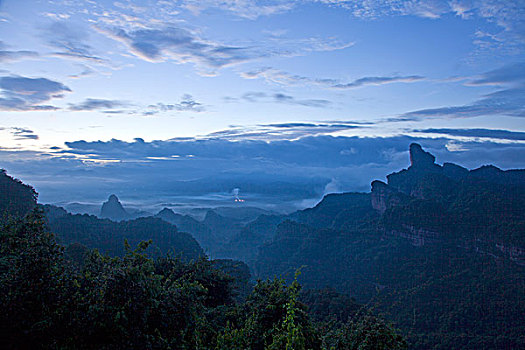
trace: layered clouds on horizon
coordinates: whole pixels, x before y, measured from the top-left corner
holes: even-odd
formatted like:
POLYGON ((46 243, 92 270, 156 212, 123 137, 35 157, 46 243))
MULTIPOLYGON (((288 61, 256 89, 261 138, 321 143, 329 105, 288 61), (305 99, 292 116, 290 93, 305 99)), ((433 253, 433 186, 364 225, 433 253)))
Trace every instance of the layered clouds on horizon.
MULTIPOLYGON (((46 154, 30 152, 13 158, 10 151, 0 150, 1 166, 10 173, 35 186, 42 202, 87 201, 100 201, 113 192, 140 202, 149 203, 174 202, 178 200, 200 202, 202 197, 215 193, 227 194, 236 187, 253 200, 250 204, 276 210, 291 210, 314 204, 327 192, 369 191, 371 180, 384 179, 387 174, 409 166, 408 145, 416 141, 436 156, 438 163, 453 162, 472 169, 490 163, 505 169, 525 167, 525 146, 523 134, 502 130, 464 129, 426 129, 414 131, 420 135, 433 134, 434 138, 424 136, 360 137, 306 136, 294 140, 284 139, 271 141, 247 139, 230 141, 226 139, 211 138, 206 139, 155 141, 149 142, 139 139, 129 142, 117 140, 91 142, 81 141, 68 142, 64 149, 56 149, 46 154)), ((290 124, 282 129, 314 127, 290 124)))

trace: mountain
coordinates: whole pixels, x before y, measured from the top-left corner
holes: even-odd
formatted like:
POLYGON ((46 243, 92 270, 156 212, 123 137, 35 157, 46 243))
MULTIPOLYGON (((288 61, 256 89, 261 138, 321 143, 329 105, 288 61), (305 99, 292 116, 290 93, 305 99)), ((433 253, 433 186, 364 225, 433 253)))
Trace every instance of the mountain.
POLYGON ((173 212, 171 209, 165 208, 155 215, 155 217, 159 218, 178 227, 179 230, 190 233, 205 250, 208 251, 215 248, 219 241, 218 239, 209 227, 188 215, 183 215, 173 212))
POLYGON ((387 182, 373 181, 371 193, 351 193, 326 196, 316 207, 291 214, 275 226, 273 238, 259 247, 257 256, 251 264, 257 279, 280 275, 291 281, 296 269, 302 267, 300 281, 306 288, 334 287, 338 292, 355 297, 359 302, 368 303, 390 316, 409 338, 415 349, 435 349, 525 348, 522 330, 525 325, 525 250, 525 170, 503 170, 488 165, 472 171, 452 163, 436 164, 435 157, 416 143, 410 146, 410 167, 387 176, 387 182))
POLYGON ((141 218, 132 220, 117 222, 106 219, 100 219, 94 216, 85 214, 71 214, 67 213, 61 216, 49 215, 50 211, 46 210, 50 230, 56 234, 59 242, 65 245, 79 243, 91 249, 95 248, 110 255, 124 255, 124 243, 126 239, 131 246, 135 246, 142 241, 152 240, 149 250, 152 254, 157 255, 169 253, 186 260, 195 259, 204 255, 203 250, 190 234, 178 231, 177 227, 157 218, 141 218))
POLYGON ((0 227, 11 219, 21 219, 34 208, 37 206, 37 193, 31 186, 24 184, 19 180, 8 175, 4 169, 0 169, 0 227))
POLYGON ((230 217, 226 217, 218 214, 215 210, 208 210, 202 222, 202 224, 206 225, 217 238, 220 244, 227 242, 230 238, 234 236, 241 231, 243 226, 240 220, 235 219, 230 217))
POLYGON ((125 220, 131 218, 131 217, 126 211, 123 207, 116 195, 113 194, 109 196, 107 201, 103 203, 100 212, 99 217, 103 219, 109 219, 115 221, 120 221, 125 220))

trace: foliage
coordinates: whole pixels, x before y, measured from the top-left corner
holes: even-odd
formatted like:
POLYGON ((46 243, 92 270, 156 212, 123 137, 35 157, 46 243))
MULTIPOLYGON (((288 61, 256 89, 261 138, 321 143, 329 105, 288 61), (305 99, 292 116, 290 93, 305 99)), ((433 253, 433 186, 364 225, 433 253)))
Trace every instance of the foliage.
POLYGON ((37 193, 31 186, 24 184, 19 180, 7 175, 5 169, 0 169, 0 225, 6 224, 10 220, 14 220, 22 218, 36 206, 37 193))
POLYGON ((383 319, 370 315, 365 315, 354 320, 349 320, 344 326, 334 331, 329 332, 323 339, 323 347, 326 349, 351 350, 398 350, 407 349, 407 343, 397 330, 390 324, 386 323, 383 319))
POLYGON ((53 215, 52 207, 46 206, 49 227, 57 236, 61 243, 66 244, 78 243, 92 249, 96 248, 107 254, 121 256, 125 254, 122 243, 126 239, 134 246, 143 241, 151 240, 154 242, 149 246, 148 253, 158 256, 168 253, 172 253, 186 260, 195 259, 204 255, 204 251, 190 234, 178 231, 177 227, 157 218, 148 217, 128 221, 116 222, 106 219, 100 219, 91 215, 86 215, 63 213, 59 215, 53 215))
MULTIPOLYGON (((204 258, 188 262, 171 256, 164 256, 153 259, 146 253, 151 241, 139 243, 134 250, 126 240, 123 256, 112 257, 79 245, 70 245, 66 253, 64 248, 56 243, 54 235, 48 232, 40 209, 35 209, 26 219, 2 228, 0 238, 0 317, 3 341, 2 346, 7 349, 42 348, 57 349, 321 349, 322 335, 311 320, 304 305, 299 300, 300 286, 296 280, 289 286, 281 279, 259 281, 243 303, 234 304, 234 279, 225 274, 210 261, 204 258)), ((357 336, 368 342, 373 338, 380 342, 385 336, 382 328, 375 332, 362 332, 357 336)), ((223 267, 235 268, 231 264, 223 262, 223 267)))

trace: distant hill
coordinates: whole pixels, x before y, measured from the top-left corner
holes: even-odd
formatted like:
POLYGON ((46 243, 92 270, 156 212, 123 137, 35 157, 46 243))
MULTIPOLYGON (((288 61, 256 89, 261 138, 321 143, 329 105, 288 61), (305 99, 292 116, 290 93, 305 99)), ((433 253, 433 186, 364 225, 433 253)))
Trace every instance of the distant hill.
POLYGON ((187 260, 194 259, 204 256, 204 252, 197 242, 190 234, 178 231, 177 227, 157 218, 141 218, 133 220, 117 222, 106 219, 100 219, 94 216, 85 214, 74 214, 64 213, 52 206, 44 206, 47 214, 49 227, 57 236, 61 243, 67 245, 75 243, 79 243, 89 248, 96 248, 105 253, 112 255, 122 255, 124 251, 124 240, 127 240, 133 247, 141 241, 153 240, 149 250, 152 254, 157 255, 169 253, 187 260))
POLYGON ((209 227, 188 215, 183 215, 173 212, 171 209, 165 208, 155 215, 155 217, 159 218, 178 227, 179 230, 190 233, 206 251, 213 249, 219 244, 219 240, 209 227))

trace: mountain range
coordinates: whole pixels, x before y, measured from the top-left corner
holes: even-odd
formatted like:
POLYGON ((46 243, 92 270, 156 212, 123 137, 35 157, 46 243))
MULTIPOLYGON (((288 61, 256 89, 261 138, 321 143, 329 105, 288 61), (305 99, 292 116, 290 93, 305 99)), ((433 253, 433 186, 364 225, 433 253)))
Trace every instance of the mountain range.
MULTIPOLYGON (((454 349, 524 348, 525 280, 525 170, 502 170, 490 165, 471 170, 452 163, 437 164, 435 157, 416 143, 409 148, 410 167, 386 176, 387 181, 373 181, 369 193, 343 193, 326 195, 316 206, 285 215, 254 209, 233 208, 225 209, 208 209, 202 218, 179 214, 166 207, 154 216, 133 219, 114 194, 103 204, 99 218, 87 215, 73 215, 58 207, 44 205, 49 227, 65 245, 80 244, 88 248, 97 248, 112 255, 122 255, 124 239, 135 245, 142 240, 154 240, 149 252, 171 252, 185 259, 194 259, 205 254, 218 258, 243 260, 248 266, 253 278, 264 279, 279 275, 291 282, 298 268, 302 271, 299 280, 306 289, 332 288, 336 295, 346 295, 384 314, 398 325, 415 349, 454 349)), ((0 175, 1 205, 4 210, 2 220, 24 215, 36 206, 36 194, 31 187, 9 177, 4 171, 0 175)), ((248 268, 241 264, 242 275, 246 282, 248 268)))

